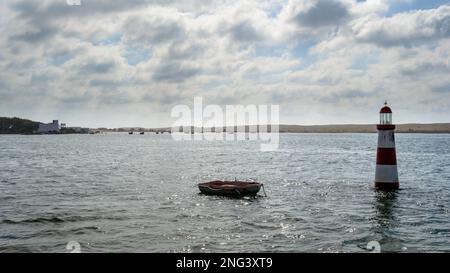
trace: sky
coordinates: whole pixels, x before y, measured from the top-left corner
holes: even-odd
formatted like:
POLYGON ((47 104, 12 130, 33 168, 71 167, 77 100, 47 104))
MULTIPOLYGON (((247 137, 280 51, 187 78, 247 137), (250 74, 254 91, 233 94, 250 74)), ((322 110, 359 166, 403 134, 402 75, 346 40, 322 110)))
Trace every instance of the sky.
POLYGON ((0 116, 16 116, 44 122, 56 119, 73 126, 100 127, 124 127, 128 126, 159 127, 170 126, 175 119, 170 115, 173 107, 181 104, 192 105, 195 97, 202 97, 204 105, 279 105, 281 124, 340 124, 377 123, 380 106, 387 100, 394 112, 393 117, 395 123, 426 123, 450 122, 450 1, 382 0, 238 0, 201 1, 197 0, 81 0, 81 5, 68 5, 66 0, 6 0, 0 3, 0 116))

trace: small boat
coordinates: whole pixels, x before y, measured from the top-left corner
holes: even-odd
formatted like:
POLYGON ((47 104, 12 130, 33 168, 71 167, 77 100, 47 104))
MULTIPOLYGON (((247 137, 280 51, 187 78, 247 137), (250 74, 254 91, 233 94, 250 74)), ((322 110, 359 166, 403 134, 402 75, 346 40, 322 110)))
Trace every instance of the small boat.
POLYGON ((144 135, 146 133, 144 132, 140 132, 140 135, 144 135))
POLYGON ((135 132, 130 131, 128 134, 131 135, 135 132))
POLYGON ((206 182, 198 184, 199 189, 202 193, 212 195, 239 196, 252 195, 256 195, 260 191, 261 187, 264 187, 262 183, 254 182, 245 182, 235 180, 237 181, 214 181, 206 182))

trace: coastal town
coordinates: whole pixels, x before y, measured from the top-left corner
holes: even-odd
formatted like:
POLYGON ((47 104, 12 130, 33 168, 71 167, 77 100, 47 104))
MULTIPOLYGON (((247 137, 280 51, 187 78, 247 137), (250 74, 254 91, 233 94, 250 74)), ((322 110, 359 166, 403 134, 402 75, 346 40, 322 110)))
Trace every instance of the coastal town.
POLYGON ((39 134, 57 134, 64 133, 69 134, 67 133, 82 134, 88 134, 89 132, 89 128, 75 127, 70 127, 68 126, 64 123, 59 124, 59 120, 54 120, 50 123, 40 123, 37 132, 39 134))
POLYGON ((27 135, 36 134, 88 134, 92 131, 88 128, 69 126, 65 123, 60 124, 58 120, 53 120, 52 122, 48 123, 37 122, 29 120, 17 118, 8 118, 0 117, 0 134, 29 134, 27 135))

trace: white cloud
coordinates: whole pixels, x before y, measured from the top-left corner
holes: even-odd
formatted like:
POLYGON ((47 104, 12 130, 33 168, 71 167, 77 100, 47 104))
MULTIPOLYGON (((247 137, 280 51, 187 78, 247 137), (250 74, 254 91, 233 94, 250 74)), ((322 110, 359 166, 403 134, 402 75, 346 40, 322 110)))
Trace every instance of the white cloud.
POLYGON ((184 1, 180 2, 156 0, 108 1, 85 1, 81 7, 67 6, 56 0, 39 1, 10 1, 0 4, 0 82, 0 115, 22 115, 40 120, 63 119, 80 125, 93 126, 124 126, 128 125, 159 126, 170 124, 170 107, 175 104, 192 102, 194 96, 202 95, 208 103, 276 103, 282 106, 282 121, 296 123, 375 122, 378 105, 386 98, 392 100, 401 113, 421 109, 423 114, 415 120, 407 120, 414 115, 407 114, 399 121, 443 121, 449 117, 450 105, 447 76, 450 69, 449 5, 427 10, 416 10, 387 16, 390 1, 374 0, 359 2, 355 0, 261 1, 184 1))
POLYGON ((430 42, 432 40, 446 38, 450 38, 450 6, 444 6, 431 10, 424 10, 402 13, 387 18, 376 16, 369 16, 358 19, 352 25, 352 31, 355 38, 359 41, 374 43, 380 46, 412 46, 430 42))

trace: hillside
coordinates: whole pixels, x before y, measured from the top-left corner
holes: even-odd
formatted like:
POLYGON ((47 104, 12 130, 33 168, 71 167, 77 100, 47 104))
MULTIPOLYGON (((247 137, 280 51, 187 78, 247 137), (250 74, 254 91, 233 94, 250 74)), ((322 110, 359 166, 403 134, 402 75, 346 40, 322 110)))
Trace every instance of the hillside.
POLYGON ((39 126, 39 122, 31 121, 32 120, 23 119, 15 117, 14 118, 0 117, 0 134, 30 134, 36 131, 37 130, 39 126))

